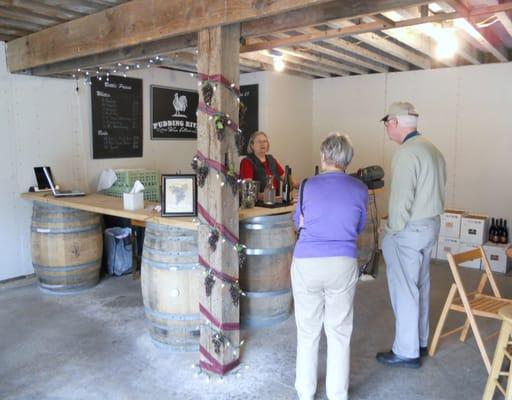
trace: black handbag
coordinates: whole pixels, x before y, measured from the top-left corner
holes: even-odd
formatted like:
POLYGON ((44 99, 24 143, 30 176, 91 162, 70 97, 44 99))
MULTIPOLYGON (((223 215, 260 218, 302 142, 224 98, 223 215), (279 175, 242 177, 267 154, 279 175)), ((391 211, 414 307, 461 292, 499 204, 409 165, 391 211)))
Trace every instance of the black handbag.
MULTIPOLYGON (((307 178, 303 180, 300 186, 299 204, 301 216, 304 217, 303 208, 303 196, 305 184, 308 178, 307 178)), ((304 227, 299 227, 299 228, 296 235, 298 240, 301 232, 304 227)))

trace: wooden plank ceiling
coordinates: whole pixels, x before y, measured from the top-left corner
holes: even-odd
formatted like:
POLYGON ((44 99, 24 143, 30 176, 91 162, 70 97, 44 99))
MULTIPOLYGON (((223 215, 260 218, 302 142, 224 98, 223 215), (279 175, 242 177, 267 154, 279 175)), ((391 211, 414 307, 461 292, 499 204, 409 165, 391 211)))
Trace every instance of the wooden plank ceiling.
POLYGON ((125 73, 130 69, 153 67, 168 68, 196 72, 197 30, 213 25, 241 22, 240 68, 242 73, 274 69, 274 59, 279 56, 285 63, 285 72, 315 78, 432 68, 509 61, 512 55, 512 1, 486 0, 451 0, 431 2, 409 0, 339 1, 326 0, 306 1, 276 0, 272 2, 260 0, 247 1, 183 0, 164 1, 154 0, 0 0, 0 40, 7 42, 8 64, 10 71, 45 76, 74 77, 125 73), (459 46, 454 56, 440 59, 436 49, 446 36, 449 31, 456 37, 459 46), (178 15, 173 8, 180 10, 178 15))

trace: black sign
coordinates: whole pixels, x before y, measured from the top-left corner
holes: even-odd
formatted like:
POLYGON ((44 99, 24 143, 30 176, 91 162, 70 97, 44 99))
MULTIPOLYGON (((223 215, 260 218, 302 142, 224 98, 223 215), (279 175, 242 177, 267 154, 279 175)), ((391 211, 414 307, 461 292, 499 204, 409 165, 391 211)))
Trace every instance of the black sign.
POLYGON ((109 80, 93 78, 91 80, 92 122, 93 144, 93 159, 138 157, 142 157, 143 134, 142 115, 142 79, 124 78, 110 75, 109 80))
POLYGON ((199 96, 197 91, 151 86, 151 97, 152 101, 151 120, 151 139, 197 139, 197 111, 199 96))
POLYGON ((240 86, 240 99, 239 122, 239 126, 242 131, 243 143, 243 155, 246 155, 247 144, 251 135, 258 130, 258 84, 240 86))

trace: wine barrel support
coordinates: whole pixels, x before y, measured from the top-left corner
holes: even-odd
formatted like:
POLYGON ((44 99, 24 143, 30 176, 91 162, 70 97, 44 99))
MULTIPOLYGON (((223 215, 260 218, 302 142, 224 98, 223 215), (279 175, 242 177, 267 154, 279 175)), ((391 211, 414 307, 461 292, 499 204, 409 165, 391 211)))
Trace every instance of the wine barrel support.
POLYGON ((200 326, 199 301, 201 286, 201 273, 198 263, 198 252, 197 231, 153 223, 148 223, 146 227, 142 259, 141 286, 145 313, 151 325, 149 330, 153 343, 158 346, 174 351, 199 351, 199 330, 200 326))
POLYGON ((34 202, 31 228, 31 245, 33 266, 43 291, 55 294, 72 294, 89 288, 97 284, 99 280, 103 247, 103 242, 101 218, 99 214, 37 202, 34 202))
POLYGON ((241 299, 241 321, 243 326, 247 328, 257 328, 275 325, 287 319, 291 315, 292 298, 290 270, 295 240, 295 232, 291 213, 250 218, 240 221, 240 242, 246 246, 247 260, 246 266, 240 269, 240 285, 245 295, 241 299))

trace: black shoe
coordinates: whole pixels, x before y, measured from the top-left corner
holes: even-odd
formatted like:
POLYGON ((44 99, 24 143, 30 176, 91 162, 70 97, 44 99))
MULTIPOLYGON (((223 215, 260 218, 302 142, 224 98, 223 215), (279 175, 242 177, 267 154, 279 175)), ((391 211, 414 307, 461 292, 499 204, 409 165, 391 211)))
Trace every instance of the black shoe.
POLYGON ((420 347, 419 350, 420 358, 427 357, 428 355, 428 347, 420 347))
POLYGON ((377 361, 387 366, 391 366, 411 368, 420 368, 421 364, 420 361, 420 357, 414 358, 408 358, 397 355, 391 351, 387 352, 381 352, 377 353, 376 357, 377 361))

